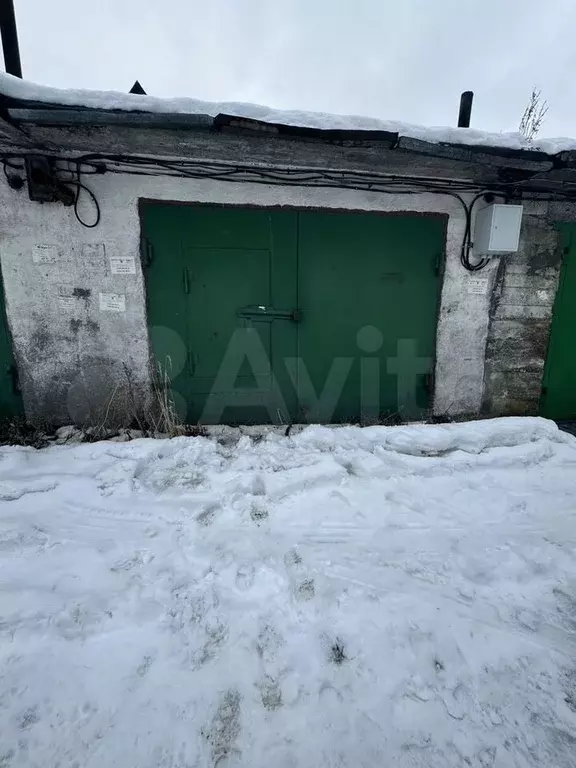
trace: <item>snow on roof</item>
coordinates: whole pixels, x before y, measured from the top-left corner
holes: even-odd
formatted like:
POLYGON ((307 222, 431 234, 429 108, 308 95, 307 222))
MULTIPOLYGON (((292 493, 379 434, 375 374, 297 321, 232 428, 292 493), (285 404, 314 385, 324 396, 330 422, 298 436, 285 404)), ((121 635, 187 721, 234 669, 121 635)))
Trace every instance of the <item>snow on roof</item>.
POLYGON ((566 138, 540 138, 530 143, 519 133, 490 133, 471 128, 439 127, 427 127, 400 122, 360 116, 351 116, 293 110, 279 110, 259 105, 231 102, 211 102, 188 98, 165 98, 114 91, 102 91, 75 89, 60 89, 32 83, 0 72, 0 94, 15 99, 62 106, 108 110, 131 111, 165 114, 200 114, 215 117, 220 113, 272 123, 322 129, 389 131, 402 136, 433 143, 465 144, 471 146, 482 146, 521 150, 537 150, 550 154, 576 149, 576 139, 566 138))

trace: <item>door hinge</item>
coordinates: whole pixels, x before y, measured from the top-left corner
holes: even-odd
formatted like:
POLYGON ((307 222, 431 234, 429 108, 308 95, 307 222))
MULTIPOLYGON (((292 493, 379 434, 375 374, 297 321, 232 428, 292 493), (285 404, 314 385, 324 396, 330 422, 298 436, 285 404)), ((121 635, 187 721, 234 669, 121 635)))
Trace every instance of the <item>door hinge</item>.
POLYGON ((21 391, 18 372, 16 365, 12 365, 7 368, 7 373, 11 380, 12 388, 12 393, 17 396, 21 395, 21 391))
POLYGON ((183 268, 183 289, 185 294, 189 294, 190 292, 190 287, 189 272, 187 268, 183 268))
POLYGON ((153 260, 154 254, 153 246, 149 239, 145 237, 142 237, 141 240, 140 250, 141 260, 144 267, 150 267, 153 260))
POLYGON ((437 253, 434 259, 434 267, 433 265, 435 275, 439 276, 441 272, 442 260, 442 255, 441 253, 437 253))

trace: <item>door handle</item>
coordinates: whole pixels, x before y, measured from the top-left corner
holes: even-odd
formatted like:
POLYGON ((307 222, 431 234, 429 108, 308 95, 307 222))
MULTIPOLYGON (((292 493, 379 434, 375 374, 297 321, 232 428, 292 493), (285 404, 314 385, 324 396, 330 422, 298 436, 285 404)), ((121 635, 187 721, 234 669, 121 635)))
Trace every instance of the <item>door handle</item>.
POLYGON ((299 309, 294 309, 284 310, 262 305, 255 305, 241 308, 237 310, 237 316, 245 319, 256 320, 271 322, 276 319, 283 319, 290 320, 294 322, 300 322, 302 318, 302 311, 299 309))

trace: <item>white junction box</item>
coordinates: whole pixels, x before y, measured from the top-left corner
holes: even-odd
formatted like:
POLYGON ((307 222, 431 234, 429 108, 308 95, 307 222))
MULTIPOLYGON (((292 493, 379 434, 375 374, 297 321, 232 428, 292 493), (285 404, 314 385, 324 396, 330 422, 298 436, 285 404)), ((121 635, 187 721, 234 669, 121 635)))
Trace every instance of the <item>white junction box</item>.
POLYGON ((473 254, 478 257, 498 255, 513 253, 518 251, 523 209, 523 205, 490 204, 478 210, 476 214, 473 243, 473 254))

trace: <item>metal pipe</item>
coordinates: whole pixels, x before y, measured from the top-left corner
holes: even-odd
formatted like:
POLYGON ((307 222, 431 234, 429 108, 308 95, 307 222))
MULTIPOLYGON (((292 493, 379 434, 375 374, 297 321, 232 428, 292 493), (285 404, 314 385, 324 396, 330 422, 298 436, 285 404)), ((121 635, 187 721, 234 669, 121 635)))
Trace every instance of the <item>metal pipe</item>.
POLYGON ((462 93, 460 103, 458 122, 458 127, 467 128, 470 126, 471 115, 473 99, 474 95, 472 91, 467 91, 462 93))
POLYGON ((6 73, 22 78, 22 72, 16 22, 13 0, 0 0, 0 28, 6 73))

